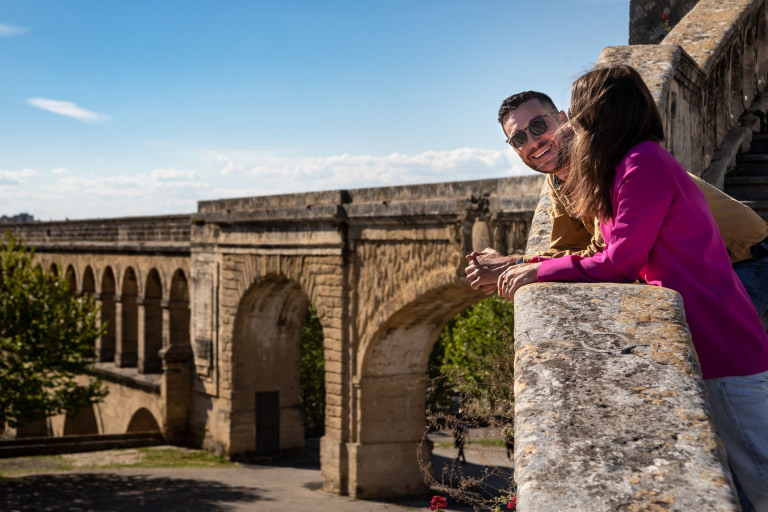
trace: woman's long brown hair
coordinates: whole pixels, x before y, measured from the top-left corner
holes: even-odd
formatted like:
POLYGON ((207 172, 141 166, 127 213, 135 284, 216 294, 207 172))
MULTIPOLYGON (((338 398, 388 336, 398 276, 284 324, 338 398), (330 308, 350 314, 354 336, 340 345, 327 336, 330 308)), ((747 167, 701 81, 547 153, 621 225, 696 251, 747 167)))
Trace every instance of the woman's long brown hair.
POLYGON ((579 127, 571 155, 571 166, 566 186, 576 214, 585 219, 598 217, 602 220, 612 219, 614 214, 611 196, 617 166, 632 147, 644 141, 661 141, 664 137, 662 121, 655 103, 646 85, 636 70, 628 65, 617 65, 596 68, 580 77, 573 83, 570 111, 571 122, 579 127))

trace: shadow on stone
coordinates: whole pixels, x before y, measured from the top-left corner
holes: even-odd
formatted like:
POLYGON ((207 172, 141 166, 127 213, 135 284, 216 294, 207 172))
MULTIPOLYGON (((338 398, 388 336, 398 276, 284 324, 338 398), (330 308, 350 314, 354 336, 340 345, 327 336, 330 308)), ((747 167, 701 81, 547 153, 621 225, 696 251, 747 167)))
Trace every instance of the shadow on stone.
POLYGON ((235 503, 251 503, 262 499, 255 489, 226 485, 218 482, 164 477, 160 478, 141 475, 123 475, 100 473, 64 473, 0 479, 0 511, 36 512, 106 510, 117 512, 166 512, 170 510, 184 510, 206 512, 220 511, 235 503))

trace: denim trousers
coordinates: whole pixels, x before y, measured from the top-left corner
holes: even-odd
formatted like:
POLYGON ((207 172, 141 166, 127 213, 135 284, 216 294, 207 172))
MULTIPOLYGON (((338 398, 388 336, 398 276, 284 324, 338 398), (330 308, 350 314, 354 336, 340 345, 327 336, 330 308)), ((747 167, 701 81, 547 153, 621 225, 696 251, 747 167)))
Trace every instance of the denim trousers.
POLYGON ((733 268, 746 290, 756 309, 759 316, 763 316, 768 310, 768 255, 760 259, 739 262, 734 264, 733 268))
POLYGON ((736 481, 744 512, 768 512, 768 371, 753 375, 717 378, 704 380, 713 414, 713 419, 726 448, 728 462, 736 481), (745 496, 750 502, 744 502, 745 496))
MULTIPOLYGON (((705 380, 716 426, 726 447, 728 461, 735 478, 744 512, 768 512, 768 371, 755 375, 740 377, 729 377, 705 380)), ((733 265, 734 270, 744 286, 760 317, 768 311, 768 255, 762 258, 739 262, 733 265)))

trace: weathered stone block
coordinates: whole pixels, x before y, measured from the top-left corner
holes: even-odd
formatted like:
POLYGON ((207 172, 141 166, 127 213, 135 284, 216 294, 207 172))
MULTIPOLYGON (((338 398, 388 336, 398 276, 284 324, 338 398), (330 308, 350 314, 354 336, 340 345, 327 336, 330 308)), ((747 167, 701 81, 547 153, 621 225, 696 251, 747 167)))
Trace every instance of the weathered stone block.
POLYGON ((515 356, 515 471, 518 488, 518 509, 522 512, 562 510, 583 511, 647 510, 700 511, 737 509, 730 475, 720 456, 722 446, 710 418, 710 414, 679 295, 669 289, 637 284, 586 284, 544 283, 523 287, 516 295, 515 356))

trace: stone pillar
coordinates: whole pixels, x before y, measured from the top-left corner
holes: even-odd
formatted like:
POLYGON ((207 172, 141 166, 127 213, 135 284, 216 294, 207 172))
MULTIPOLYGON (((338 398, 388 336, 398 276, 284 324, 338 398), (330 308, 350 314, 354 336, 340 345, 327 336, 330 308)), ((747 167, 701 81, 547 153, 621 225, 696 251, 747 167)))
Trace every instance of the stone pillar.
POLYGON ((171 344, 171 332, 170 334, 171 326, 170 301, 166 300, 161 300, 161 328, 162 348, 164 349, 171 344))
POLYGON ((122 301, 122 297, 116 295, 114 298, 115 312, 114 324, 115 347, 114 361, 117 367, 126 366, 123 355, 123 322, 122 301))
POLYGON ((730 473, 722 456, 722 445, 714 427, 684 313, 682 299, 676 292, 660 287, 635 284, 613 284, 537 283, 520 288, 515 297, 515 472, 518 492, 518 509, 522 512, 548 512, 556 510, 587 510, 594 512, 625 510, 739 510, 730 473))
MULTIPOLYGON (((105 334, 98 337, 95 342, 94 353, 96 363, 97 362, 101 362, 106 360, 104 352, 104 338, 105 334)), ((103 311, 104 304, 101 299, 101 294, 97 292, 93 294, 95 303, 99 310, 103 311)), ((103 322, 102 312, 97 317, 95 322, 98 329, 102 328, 103 322)))
POLYGON ((139 373, 149 373, 149 370, 147 366, 148 360, 147 347, 145 334, 146 326, 146 316, 145 299, 140 297, 136 299, 137 309, 137 369, 139 373))
POLYGON ((163 375, 161 383, 161 393, 164 409, 163 430, 166 441, 170 444, 182 445, 187 443, 188 423, 188 415, 191 404, 192 388, 192 351, 188 345, 168 345, 161 350, 160 355, 163 361, 163 375))
POLYGON ((421 438, 408 442, 358 443, 349 443, 347 447, 349 462, 349 494, 357 498, 391 496, 403 496, 423 494, 429 491, 414 454, 422 449, 420 459, 425 462, 431 461, 431 445, 423 444, 421 438))

